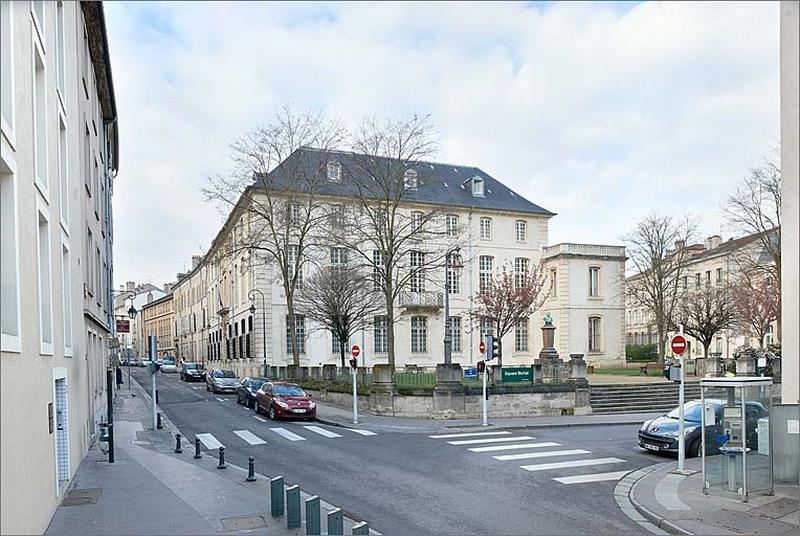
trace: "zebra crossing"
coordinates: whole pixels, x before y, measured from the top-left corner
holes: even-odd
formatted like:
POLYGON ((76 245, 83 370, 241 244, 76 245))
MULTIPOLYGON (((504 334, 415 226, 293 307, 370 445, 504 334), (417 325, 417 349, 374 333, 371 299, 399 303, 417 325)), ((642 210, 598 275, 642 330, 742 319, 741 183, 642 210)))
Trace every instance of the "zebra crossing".
MULTIPOLYGON (((444 440, 447 444, 455 446, 468 446, 468 452, 480 454, 488 453, 494 460, 502 462, 532 460, 541 460, 541 463, 532 463, 518 466, 524 470, 530 472, 557 472, 564 469, 583 468, 593 469, 600 467, 607 469, 616 464, 626 463, 626 460, 615 457, 586 457, 593 453, 589 450, 578 448, 564 448, 560 443, 549 441, 531 442, 537 438, 526 435, 515 435, 509 431, 486 431, 431 435, 427 437, 437 440, 444 440), (569 457, 576 457, 567 461, 548 461, 548 459, 559 458, 563 459, 569 457), (510 453, 503 454, 504 451, 514 451, 510 453)), ((565 485, 584 484, 598 482, 616 481, 624 477, 631 470, 589 473, 577 475, 557 475, 550 478, 555 481, 565 485)))
MULTIPOLYGON (((358 429, 340 428, 344 433, 341 434, 317 425, 303 425, 301 426, 292 426, 290 431, 288 427, 272 426, 262 429, 272 433, 273 435, 260 430, 256 433, 246 429, 231 431, 235 436, 246 443, 252 446, 269 444, 270 440, 274 442, 285 440, 291 442, 304 441, 317 438, 332 439, 343 438, 351 432, 357 435, 365 437, 378 435, 377 433, 367 430, 358 429), (308 432, 308 436, 300 434, 308 432)), ((215 450, 225 446, 220 440, 211 433, 200 433, 195 436, 207 450, 215 450)), ((253 417, 258 420, 265 423, 271 422, 258 416, 253 417)))

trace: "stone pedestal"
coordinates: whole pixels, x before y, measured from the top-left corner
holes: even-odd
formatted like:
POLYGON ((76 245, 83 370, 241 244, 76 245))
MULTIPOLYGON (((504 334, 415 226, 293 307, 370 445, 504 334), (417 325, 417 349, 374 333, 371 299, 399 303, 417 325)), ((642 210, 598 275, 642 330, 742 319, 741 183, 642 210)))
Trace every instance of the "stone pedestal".
POLYGON ((709 353, 708 358, 706 364, 706 377, 718 377, 721 365, 720 360, 721 355, 718 353, 709 353))
POLYGON ((755 352, 751 350, 744 350, 736 360, 736 376, 756 376, 756 361, 755 352))
POLYGON ((584 355, 579 353, 570 354, 570 371, 569 378, 573 380, 578 379, 586 379, 586 363, 583 359, 584 355))
POLYGON ((461 381, 463 374, 462 368, 460 364, 453 363, 449 364, 437 364, 436 371, 437 382, 434 389, 433 396, 433 401, 434 411, 438 416, 447 417, 454 417, 458 414, 463 414, 465 410, 465 392, 464 387, 461 381))
POLYGON ((543 343, 543 347, 539 354, 539 359, 543 361, 561 361, 558 354, 554 347, 554 333, 556 329, 555 326, 549 325, 546 324, 542 329, 543 343))
POLYGON ((377 414, 394 415, 394 398, 396 394, 396 387, 394 381, 393 371, 394 367, 387 364, 378 364, 373 366, 373 384, 370 391, 369 407, 372 412, 377 414))
POLYGON ((323 380, 328 381, 336 381, 337 366, 333 364, 324 364, 322 370, 323 380))

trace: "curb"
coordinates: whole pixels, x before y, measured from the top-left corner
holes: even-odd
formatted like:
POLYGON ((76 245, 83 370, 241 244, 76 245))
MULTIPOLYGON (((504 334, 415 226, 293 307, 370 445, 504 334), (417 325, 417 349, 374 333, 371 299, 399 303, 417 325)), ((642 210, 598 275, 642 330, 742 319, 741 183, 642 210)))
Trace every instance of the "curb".
POLYGON ((653 472, 673 463, 674 462, 661 462, 630 473, 620 480, 614 490, 614 498, 624 513, 639 525, 656 534, 670 534, 678 536, 694 536, 693 534, 670 521, 658 515, 645 507, 635 499, 635 490, 640 481, 653 472), (631 508, 633 508, 635 515, 632 515, 631 508))

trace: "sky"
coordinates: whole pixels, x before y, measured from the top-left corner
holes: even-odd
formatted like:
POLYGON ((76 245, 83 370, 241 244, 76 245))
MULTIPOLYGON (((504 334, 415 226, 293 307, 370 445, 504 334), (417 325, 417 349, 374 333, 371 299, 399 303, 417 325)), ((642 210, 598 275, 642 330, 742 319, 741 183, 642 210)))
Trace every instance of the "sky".
POLYGON ((652 2, 408 3, 106 2, 105 7, 120 130, 120 170, 114 185, 116 287, 128 280, 161 285, 191 267, 191 256, 206 251, 225 217, 200 193, 209 175, 230 170, 230 143, 270 119, 284 103, 319 112, 353 126, 366 117, 399 118, 430 113, 440 147, 434 160, 479 167, 530 200, 558 214, 550 220, 549 244, 563 242, 623 244, 623 235, 653 211, 700 219, 704 235, 735 233, 724 224, 722 205, 748 171, 775 152, 779 137, 779 3, 652 2))

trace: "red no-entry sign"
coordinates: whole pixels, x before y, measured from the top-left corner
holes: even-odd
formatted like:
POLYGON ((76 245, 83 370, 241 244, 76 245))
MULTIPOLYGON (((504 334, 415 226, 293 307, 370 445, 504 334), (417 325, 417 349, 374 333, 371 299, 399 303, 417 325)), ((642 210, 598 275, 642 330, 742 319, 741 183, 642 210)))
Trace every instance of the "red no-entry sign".
POLYGON ((360 349, 358 345, 353 345, 351 349, 351 354, 352 356, 357 358, 360 354, 360 349))
POLYGON ((481 354, 484 354, 486 349, 485 341, 481 340, 479 346, 479 350, 481 354))
POLYGON ((686 351, 688 344, 686 338, 682 335, 678 334, 673 337, 671 341, 671 349, 674 354, 681 355, 686 351))

